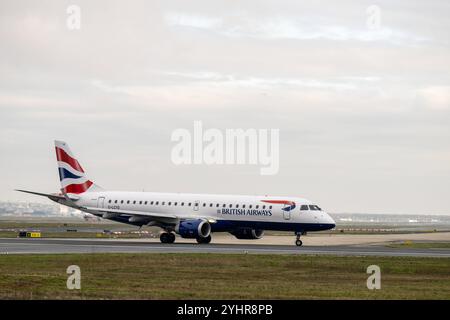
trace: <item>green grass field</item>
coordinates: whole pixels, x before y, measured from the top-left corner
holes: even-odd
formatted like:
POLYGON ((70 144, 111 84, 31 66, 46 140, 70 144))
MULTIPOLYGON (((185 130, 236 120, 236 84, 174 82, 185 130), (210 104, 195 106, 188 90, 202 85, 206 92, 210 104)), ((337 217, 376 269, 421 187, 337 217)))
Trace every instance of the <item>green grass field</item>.
MULTIPOLYGON (((0 238, 17 238, 19 230, 30 230, 41 231, 42 238, 93 238, 97 237, 108 238, 113 237, 109 234, 99 234, 98 230, 120 231, 120 234, 114 234, 114 238, 133 238, 152 237, 147 234, 138 234, 134 232, 140 229, 131 226, 118 223, 99 223, 82 221, 76 222, 51 222, 29 221, 18 221, 0 220, 0 238), (61 230, 57 232, 48 230, 48 228, 60 228, 61 230), (66 231, 67 229, 72 230, 78 230, 78 232, 66 231)), ((359 229, 351 226, 351 230, 339 228, 332 230, 311 233, 311 235, 336 234, 343 235, 360 234, 398 234, 442 232, 446 230, 429 230, 425 228, 420 230, 410 231, 398 230, 387 228, 382 229, 371 226, 361 226, 359 229)), ((294 232, 272 231, 266 231, 264 235, 285 236, 292 236, 294 232)), ((142 229, 153 235, 158 236, 160 229, 156 227, 143 227, 142 229)))
POLYGON ((443 258, 377 257, 295 256, 286 255, 170 254, 66 254, 62 255, 0 255, 0 299, 216 299, 450 299, 450 259, 443 258), (366 268, 373 263, 381 267, 381 290, 368 290, 366 286, 367 277, 366 268), (67 290, 66 285, 67 276, 66 268, 74 264, 81 267, 81 290, 67 290))
MULTIPOLYGON (((65 223, 49 222, 23 221, 18 222, 8 221, 0 221, 0 238, 17 238, 20 230, 28 230, 41 231, 41 238, 125 238, 135 238, 148 237, 148 235, 141 235, 130 231, 136 231, 139 229, 117 223, 110 224, 102 223, 98 223, 80 222, 76 223, 70 222, 65 223), (121 231, 121 234, 102 233, 103 230, 117 231, 121 231), (49 231, 45 228, 60 228, 62 231, 49 231), (76 232, 66 230, 77 230, 76 232)), ((146 228, 146 230, 157 234, 160 229, 154 227, 152 228, 146 228)))
MULTIPOLYGON (((138 234, 134 233, 113 234, 90 232, 41 232, 41 238, 62 238, 60 239, 68 238, 77 238, 77 239, 81 238, 85 239, 102 238, 121 238, 126 239, 143 238, 149 238, 149 236, 145 235, 142 236, 138 234)), ((0 238, 18 238, 18 232, 0 231, 0 238)))
POLYGON ((393 243, 386 245, 387 247, 398 248, 408 248, 427 249, 442 249, 442 248, 446 249, 450 249, 450 242, 421 242, 406 241, 398 243, 393 243))

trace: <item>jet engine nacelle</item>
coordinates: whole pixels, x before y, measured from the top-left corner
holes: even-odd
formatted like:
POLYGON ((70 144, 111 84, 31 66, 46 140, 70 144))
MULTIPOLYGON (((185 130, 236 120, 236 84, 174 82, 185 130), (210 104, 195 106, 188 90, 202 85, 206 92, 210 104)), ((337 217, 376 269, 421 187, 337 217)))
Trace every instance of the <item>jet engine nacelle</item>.
POLYGON ((211 231, 211 226, 208 221, 203 220, 199 219, 197 220, 188 220, 180 221, 175 228, 175 232, 179 234, 182 238, 206 238, 210 235, 211 231))
POLYGON ((264 230, 260 229, 240 228, 230 232, 230 233, 236 237, 238 239, 260 239, 262 238, 264 234, 264 230))

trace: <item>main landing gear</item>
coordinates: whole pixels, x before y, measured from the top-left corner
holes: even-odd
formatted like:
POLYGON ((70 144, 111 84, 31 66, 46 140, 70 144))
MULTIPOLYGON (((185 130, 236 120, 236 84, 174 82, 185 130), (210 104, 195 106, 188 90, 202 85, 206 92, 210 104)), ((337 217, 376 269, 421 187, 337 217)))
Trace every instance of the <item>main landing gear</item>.
POLYGON ((161 243, 174 243, 175 241, 175 234, 172 232, 163 232, 162 234, 161 232, 160 239, 161 243))
POLYGON ((300 239, 300 237, 302 233, 300 232, 296 232, 296 240, 295 242, 296 246, 302 246, 303 243, 302 242, 300 239))
POLYGON ((207 235, 209 236, 205 238, 201 237, 197 237, 196 239, 199 244, 206 244, 210 243, 211 239, 211 235, 207 235))
MULTIPOLYGON (((161 243, 168 243, 168 244, 176 242, 175 241, 175 233, 171 232, 162 232, 160 235, 160 239, 161 243)), ((203 237, 197 237, 196 239, 199 244, 207 244, 211 242, 211 235, 209 235, 209 236, 205 238, 203 237)))

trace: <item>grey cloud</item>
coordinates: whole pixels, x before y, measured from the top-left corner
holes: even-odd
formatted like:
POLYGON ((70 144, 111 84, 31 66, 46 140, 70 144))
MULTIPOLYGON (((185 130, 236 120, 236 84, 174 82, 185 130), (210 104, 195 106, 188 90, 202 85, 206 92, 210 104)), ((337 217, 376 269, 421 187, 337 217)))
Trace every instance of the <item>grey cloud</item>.
POLYGON ((7 0, 0 3, 0 153, 0 164, 4 173, 0 190, 1 200, 31 199, 11 190, 20 187, 44 191, 58 190, 58 182, 52 143, 55 138, 67 140, 85 168, 96 182, 110 189, 290 195, 305 196, 319 202, 329 211, 410 212, 445 212, 449 206, 450 116, 449 103, 450 71, 448 37, 450 8, 446 1, 382 1, 377 3, 382 11, 381 30, 374 32, 366 29, 366 9, 372 2, 342 1, 338 6, 332 2, 266 1, 247 1, 238 5, 227 1, 132 1, 128 3, 99 1, 76 1, 81 9, 82 27, 80 31, 69 31, 66 26, 66 7, 73 2, 7 0), (280 128, 281 162, 279 175, 261 178, 256 167, 185 166, 177 167, 170 162, 170 133, 177 128, 192 129, 193 120, 202 120, 206 128, 280 128))
POLYGON ((258 18, 252 18, 245 16, 238 16, 227 18, 223 18, 216 16, 205 16, 182 13, 170 13, 166 15, 166 20, 169 25, 173 27, 185 27, 192 28, 214 32, 220 35, 232 37, 252 37, 265 39, 320 40, 346 41, 353 40, 365 42, 378 41, 386 41, 392 44, 400 44, 417 45, 431 40, 426 38, 409 34, 405 32, 385 27, 381 27, 373 30, 361 25, 360 28, 350 28, 345 26, 329 24, 321 25, 314 24, 313 19, 302 20, 284 16, 264 19, 258 18))

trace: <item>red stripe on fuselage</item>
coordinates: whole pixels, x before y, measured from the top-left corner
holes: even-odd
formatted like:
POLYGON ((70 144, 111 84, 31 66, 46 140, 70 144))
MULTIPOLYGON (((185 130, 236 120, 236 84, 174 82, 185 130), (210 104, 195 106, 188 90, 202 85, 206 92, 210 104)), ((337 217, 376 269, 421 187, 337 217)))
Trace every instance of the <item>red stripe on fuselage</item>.
POLYGON ((58 147, 55 147, 56 151, 57 159, 59 161, 64 162, 68 164, 74 169, 80 172, 84 172, 81 166, 76 159, 75 159, 70 156, 62 149, 58 147))
POLYGON ((282 204, 293 205, 296 203, 292 201, 282 200, 261 200, 262 202, 274 204, 282 204))
POLYGON ((89 180, 81 184, 72 184, 65 187, 64 190, 67 193, 77 194, 84 193, 87 189, 88 191, 89 187, 94 183, 89 180))

